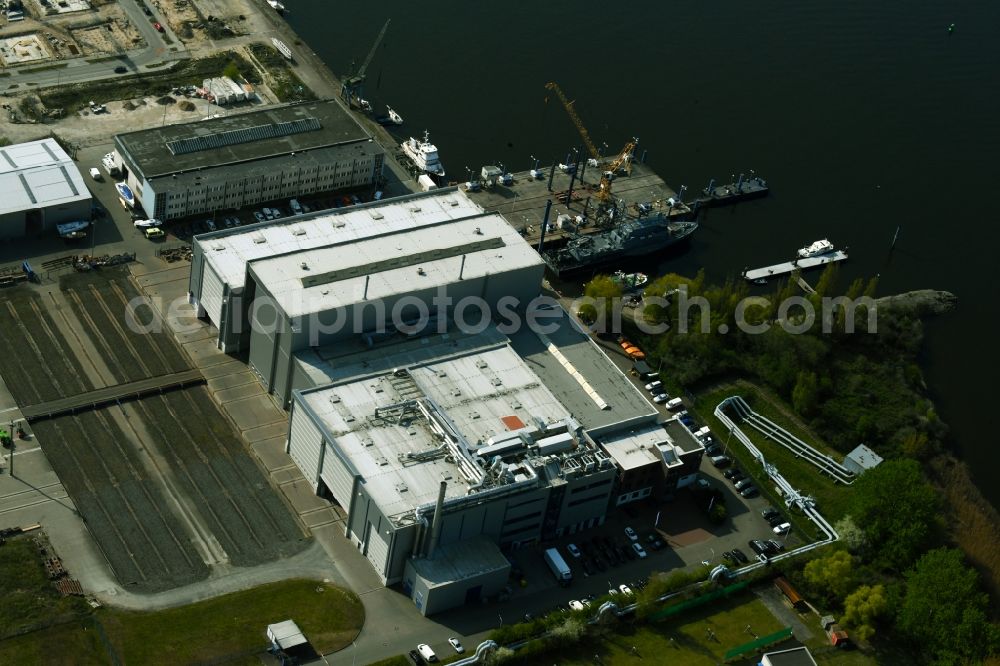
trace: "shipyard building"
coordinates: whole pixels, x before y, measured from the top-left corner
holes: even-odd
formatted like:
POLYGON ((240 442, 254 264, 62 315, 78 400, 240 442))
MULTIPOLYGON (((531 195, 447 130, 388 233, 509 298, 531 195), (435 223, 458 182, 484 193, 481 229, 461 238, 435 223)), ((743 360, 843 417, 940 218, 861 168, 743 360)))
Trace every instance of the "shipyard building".
POLYGON ((0 147, 0 240, 35 236, 54 229, 57 224, 74 221, 89 221, 91 217, 91 195, 77 166, 57 142, 52 138, 0 147))
POLYGON ((145 211, 153 218, 164 220, 239 208, 313 193, 373 186, 381 179, 385 153, 369 133, 334 100, 292 104, 241 114, 120 134, 115 136, 115 161, 145 211))
POLYGON ((659 420, 659 412, 559 305, 544 306, 544 326, 528 326, 525 306, 540 294, 543 268, 540 258, 502 216, 482 211, 461 190, 446 189, 196 237, 190 295, 219 330, 218 344, 228 351, 246 351, 259 380, 291 411, 286 450, 318 495, 338 503, 345 513, 344 532, 386 585, 399 584, 422 613, 430 614, 500 594, 511 572, 505 552, 541 543, 602 524, 610 508, 634 499, 632 464, 618 465, 628 446, 643 448, 643 474, 652 489, 641 497, 692 483, 703 451, 689 431, 671 432, 659 420), (473 325, 454 308, 469 294, 493 313, 473 325), (401 314, 394 320, 424 324, 379 326, 373 303, 401 314), (438 307, 432 300, 446 292, 454 306, 438 307), (511 312, 521 318, 522 326, 511 325, 511 312), (505 311, 504 297, 517 301, 505 311))

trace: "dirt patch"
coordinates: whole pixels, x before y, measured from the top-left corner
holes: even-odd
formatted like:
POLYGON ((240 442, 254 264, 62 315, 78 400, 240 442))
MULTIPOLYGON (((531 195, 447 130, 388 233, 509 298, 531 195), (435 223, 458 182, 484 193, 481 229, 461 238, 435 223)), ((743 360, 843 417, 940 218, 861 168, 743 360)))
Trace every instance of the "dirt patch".
POLYGON ((78 27, 74 26, 70 31, 80 50, 83 55, 99 55, 120 53, 124 51, 143 47, 145 43, 138 29, 124 14, 123 10, 116 6, 107 8, 92 24, 78 27))

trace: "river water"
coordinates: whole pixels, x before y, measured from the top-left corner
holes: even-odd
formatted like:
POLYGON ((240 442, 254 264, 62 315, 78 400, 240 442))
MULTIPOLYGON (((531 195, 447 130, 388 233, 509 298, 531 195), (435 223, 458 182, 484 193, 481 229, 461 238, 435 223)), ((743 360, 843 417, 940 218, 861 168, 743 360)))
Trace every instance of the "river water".
POLYGON ((997 418, 991 393, 999 367, 992 328, 998 289, 993 272, 1000 236, 989 199, 999 191, 989 176, 1000 153, 1000 3, 983 0, 940 2, 903 0, 656 2, 563 2, 455 3, 386 1, 377 3, 288 0, 290 25, 338 76, 364 57, 386 17, 393 21, 368 70, 366 97, 400 111, 411 133, 429 129, 451 178, 464 179, 465 169, 499 162, 516 171, 532 167, 534 155, 546 166, 582 142, 555 97, 546 105, 544 83, 556 80, 572 100, 596 144, 616 153, 634 135, 649 164, 675 189, 686 183, 690 192, 750 169, 770 182, 769 198, 711 212, 687 251, 659 269, 691 274, 703 266, 714 281, 738 274, 740 269, 784 260, 797 248, 824 237, 851 251, 840 280, 879 275, 881 295, 918 288, 948 289, 959 296, 958 311, 930 323, 923 367, 942 416, 951 425, 954 445, 993 504, 1000 507, 1000 455, 993 448, 997 418), (897 227, 901 228, 894 252, 888 252, 897 227))

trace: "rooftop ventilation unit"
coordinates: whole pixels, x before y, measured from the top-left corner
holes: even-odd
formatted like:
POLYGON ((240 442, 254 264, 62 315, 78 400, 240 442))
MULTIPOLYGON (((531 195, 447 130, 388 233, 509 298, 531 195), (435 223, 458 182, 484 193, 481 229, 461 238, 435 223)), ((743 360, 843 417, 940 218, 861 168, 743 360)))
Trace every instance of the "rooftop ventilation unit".
POLYGON ((336 404, 341 402, 339 395, 335 394, 331 394, 329 398, 329 402, 333 404, 336 404))
POLYGON ((301 262, 300 264, 300 268, 303 270, 309 270, 309 267, 307 262, 301 262))
POLYGON ((306 230, 302 228, 297 228, 292 231, 293 235, 298 236, 302 236, 306 235, 306 230))
POLYGON ((372 218, 377 220, 385 218, 384 217, 384 216, 381 212, 376 209, 370 209, 369 212, 372 218))
POLYGON ((266 242, 266 238, 262 235, 258 235, 260 236, 254 236, 252 239, 255 244, 262 244, 266 242))

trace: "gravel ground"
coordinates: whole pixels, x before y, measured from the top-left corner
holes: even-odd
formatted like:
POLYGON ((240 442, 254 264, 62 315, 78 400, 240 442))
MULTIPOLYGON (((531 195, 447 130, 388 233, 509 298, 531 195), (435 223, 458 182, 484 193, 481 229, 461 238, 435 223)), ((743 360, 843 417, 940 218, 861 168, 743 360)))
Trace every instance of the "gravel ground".
MULTIPOLYGON (((122 421, 119 406, 41 422, 33 426, 53 467, 75 503, 122 585, 138 593, 156 592, 203 580, 210 573, 159 474, 167 473, 233 565, 249 567, 296 554, 309 544, 293 516, 246 450, 243 441, 202 386, 131 402, 126 417, 138 415, 140 423, 122 421), (138 432, 147 432, 149 441, 136 441, 138 432)), ((17 352, 0 355, 0 371, 18 403, 25 406, 94 389, 77 355, 87 354, 80 344, 68 344, 45 309, 46 297, 23 285, 0 295, 0 344, 17 352)), ((122 270, 65 275, 59 283, 77 319, 116 381, 127 382, 187 369, 191 364, 169 333, 141 333, 130 329, 125 322, 126 304, 138 294, 122 270)))

